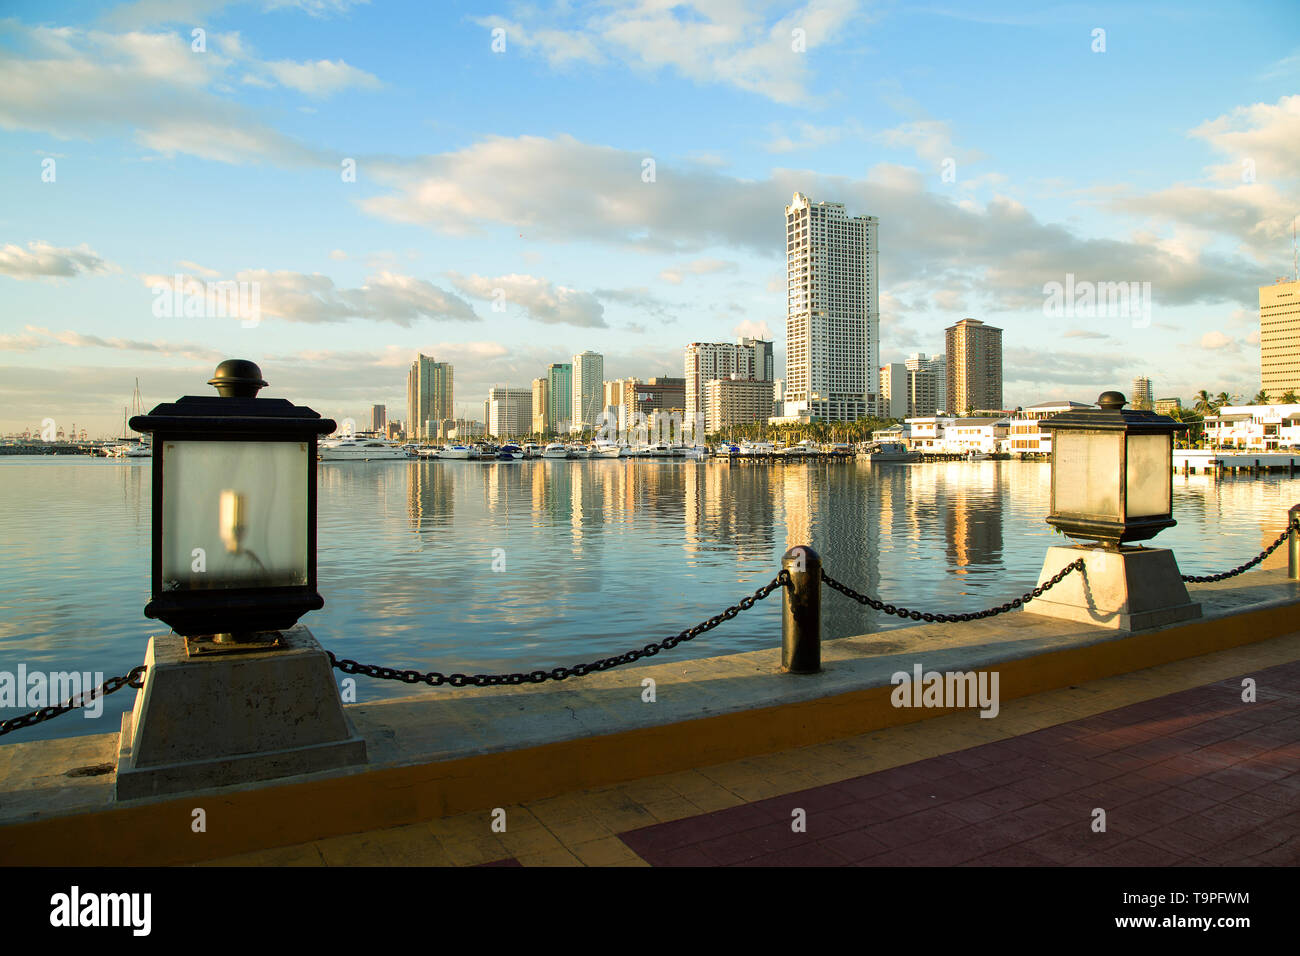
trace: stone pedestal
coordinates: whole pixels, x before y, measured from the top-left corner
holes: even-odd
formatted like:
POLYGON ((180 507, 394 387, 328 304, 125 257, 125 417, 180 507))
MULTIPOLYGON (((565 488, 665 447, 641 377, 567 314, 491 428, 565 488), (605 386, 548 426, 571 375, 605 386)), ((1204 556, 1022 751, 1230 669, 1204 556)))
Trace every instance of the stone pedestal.
POLYGON ((1158 627, 1200 617, 1200 604, 1192 603, 1171 550, 1136 548, 1113 551, 1083 546, 1058 546, 1049 548, 1038 583, 1043 584, 1072 562, 1083 557, 1085 566, 1082 572, 1073 572, 1040 597, 1026 604, 1023 609, 1028 613, 1087 623, 1102 627, 1131 631, 1158 627))
POLYGON ((306 627, 300 624, 284 632, 279 649, 190 656, 185 639, 173 633, 151 638, 146 656, 147 672, 131 713, 123 715, 115 792, 119 800, 224 786, 366 763, 366 745, 344 712, 327 656, 306 627))

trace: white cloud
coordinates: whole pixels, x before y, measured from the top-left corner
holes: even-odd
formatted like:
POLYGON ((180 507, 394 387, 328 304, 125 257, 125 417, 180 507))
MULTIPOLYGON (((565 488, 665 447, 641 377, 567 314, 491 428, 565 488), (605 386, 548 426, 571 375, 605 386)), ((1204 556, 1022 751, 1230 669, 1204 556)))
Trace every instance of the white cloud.
POLYGON ((36 240, 28 243, 27 250, 16 244, 7 244, 0 248, 0 274, 21 280, 44 278, 68 278, 83 274, 101 274, 118 271, 118 267, 106 261, 86 244, 73 248, 57 247, 47 242, 36 240))
POLYGON ((1236 351, 1239 347, 1237 342, 1220 331, 1213 330, 1204 334, 1200 341, 1200 348, 1208 350, 1219 350, 1236 351))
MULTIPOLYGON (((370 275, 363 286, 355 289, 337 289, 332 279, 319 273, 307 274, 288 271, 244 270, 233 275, 233 281, 256 283, 261 317, 278 318, 289 322, 312 323, 344 322, 354 319, 390 322, 407 328, 418 321, 480 321, 472 307, 462 299, 421 279, 385 271, 370 275)), ((175 289, 177 282, 175 276, 143 275, 145 286, 175 289)), ((183 274, 179 281, 183 292, 198 280, 183 274)))
POLYGON ((264 64, 268 72, 282 85, 314 97, 326 97, 346 88, 379 89, 383 84, 372 74, 349 65, 342 60, 332 61, 326 60, 299 62, 284 60, 264 64))
POLYGON ((773 340, 773 335, 766 321, 745 320, 733 327, 732 332, 737 337, 749 337, 768 340, 773 340))
POLYGON ((530 275, 512 274, 493 278, 476 275, 465 276, 452 272, 449 277, 456 288, 467 295, 484 300, 523 307, 532 320, 549 324, 565 324, 583 327, 607 328, 604 318, 604 307, 595 295, 562 286, 557 286, 548 280, 530 275))

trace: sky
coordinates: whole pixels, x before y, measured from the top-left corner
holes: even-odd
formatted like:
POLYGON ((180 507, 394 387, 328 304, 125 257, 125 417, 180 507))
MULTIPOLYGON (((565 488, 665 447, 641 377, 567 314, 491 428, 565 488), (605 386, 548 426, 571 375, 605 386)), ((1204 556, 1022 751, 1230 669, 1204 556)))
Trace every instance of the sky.
POLYGON ((1006 407, 1062 398, 1086 401, 1147 374, 1158 397, 1259 390, 1258 287, 1293 272, 1292 221, 1300 211, 1300 21, 1293 0, 1240 7, 1222 3, 905 3, 623 0, 499 3, 324 0, 139 0, 123 3, 0 2, 0 434, 38 428, 45 418, 101 436, 119 433, 137 378, 145 407, 199 393, 223 357, 257 361, 276 396, 365 423, 373 403, 405 418, 405 371, 419 351, 454 365, 457 411, 479 418, 489 385, 526 386, 548 366, 589 348, 605 354, 605 377, 683 375, 683 345, 757 334, 774 338, 779 372, 785 363, 784 207, 796 190, 878 219, 882 362, 943 351, 943 329, 966 316, 1003 328, 1006 407), (1129 308, 1051 307, 1050 284, 1126 283, 1138 294, 1129 308), (223 308, 208 292, 222 282, 247 283, 244 312, 223 308))

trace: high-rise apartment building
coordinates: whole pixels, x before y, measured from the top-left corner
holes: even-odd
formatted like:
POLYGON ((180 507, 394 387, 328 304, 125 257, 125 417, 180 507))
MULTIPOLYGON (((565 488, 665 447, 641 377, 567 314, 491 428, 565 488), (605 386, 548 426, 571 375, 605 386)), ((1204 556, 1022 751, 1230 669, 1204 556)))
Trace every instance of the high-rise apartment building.
POLYGON ((947 385, 946 410, 949 414, 962 415, 974 410, 989 410, 1000 409, 1002 404, 1002 330, 985 324, 979 320, 964 318, 946 330, 947 385))
POLYGON ((848 217, 842 204, 812 201, 798 192, 786 209, 787 271, 787 335, 785 415, 804 415, 827 420, 853 420, 873 413, 878 389, 879 328, 877 218, 872 216, 848 217))
POLYGON ((503 438, 524 436, 532 431, 532 410, 533 392, 531 388, 516 388, 500 386, 494 386, 489 389, 485 410, 486 433, 491 436, 503 438))
POLYGON ((913 417, 910 409, 908 384, 912 374, 903 363, 889 363, 879 369, 879 399, 877 403, 877 414, 882 418, 902 419, 913 417))
POLYGON ((729 378, 709 380, 705 385, 705 403, 704 410, 707 432, 716 432, 733 425, 741 425, 766 420, 773 414, 773 393, 769 382, 749 379, 729 378))
POLYGON ((550 430, 555 433, 567 433, 571 419, 573 367, 569 363, 552 363, 548 367, 550 430))
POLYGON ((946 355, 929 357, 924 353, 913 353, 904 363, 909 375, 908 383, 909 417, 929 417, 946 410, 947 398, 946 392, 947 372, 946 355))
POLYGON ((550 412, 549 381, 548 377, 540 377, 532 380, 532 432, 544 436, 552 432, 550 412))
POLYGON ((602 409, 603 389, 603 355, 589 350, 573 356, 572 364, 572 385, 570 429, 576 431, 597 426, 602 409))
POLYGON ((1300 282, 1281 279, 1273 285, 1259 287, 1261 386, 1272 402, 1279 402, 1288 391, 1300 392, 1300 282))
POLYGON ((435 436, 438 421, 453 418, 453 365, 436 361, 420 353, 408 372, 407 385, 407 436, 413 439, 429 439, 435 436))
MULTIPOLYGON (((690 343, 685 350, 685 421, 695 422, 697 414, 706 412, 705 391, 708 381, 732 379, 772 383, 774 371, 773 342, 744 336, 735 343, 690 343)), ((706 415, 705 429, 711 431, 716 429, 708 424, 706 415)))
POLYGON ((371 430, 377 434, 383 435, 387 424, 386 409, 386 405, 372 405, 372 413, 371 430))
POLYGON ((1131 409, 1138 410, 1153 410, 1155 402, 1152 385, 1150 379, 1144 376, 1138 376, 1133 379, 1131 393, 1128 404, 1131 409))

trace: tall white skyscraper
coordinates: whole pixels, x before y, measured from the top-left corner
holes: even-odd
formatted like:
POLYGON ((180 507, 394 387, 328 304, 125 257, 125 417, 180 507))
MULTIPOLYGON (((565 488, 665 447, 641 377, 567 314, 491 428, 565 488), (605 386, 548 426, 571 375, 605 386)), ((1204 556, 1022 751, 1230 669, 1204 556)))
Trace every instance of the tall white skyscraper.
POLYGON ((571 430, 576 431, 597 426, 603 403, 604 366, 602 354, 588 350, 572 357, 572 400, 571 430))
POLYGON ((807 414, 825 420, 853 420, 874 413, 878 390, 879 332, 877 218, 871 216, 847 217, 843 204, 811 201, 799 192, 786 207, 787 243, 787 338, 785 415, 807 414))

